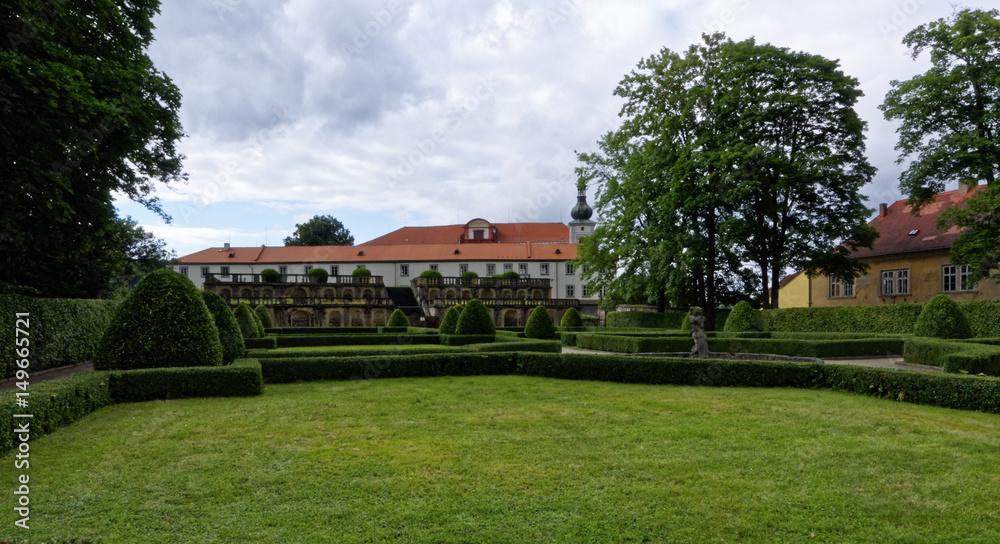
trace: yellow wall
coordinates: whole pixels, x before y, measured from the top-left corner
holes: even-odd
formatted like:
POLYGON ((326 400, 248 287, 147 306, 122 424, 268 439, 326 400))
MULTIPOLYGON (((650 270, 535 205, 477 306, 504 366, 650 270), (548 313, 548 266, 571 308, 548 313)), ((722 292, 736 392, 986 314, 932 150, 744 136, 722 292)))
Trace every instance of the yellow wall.
MULTIPOLYGON (((854 289, 856 295, 852 298, 829 298, 829 278, 825 276, 818 276, 810 280, 812 306, 846 306, 891 304, 907 302, 926 302, 936 295, 942 293, 942 265, 949 264, 949 252, 937 252, 894 256, 867 260, 869 271, 855 280, 854 289), (909 268, 910 294, 881 297, 881 270, 909 268)), ((975 292, 953 292, 945 293, 956 301, 1000 299, 1000 284, 993 280, 985 279, 977 284, 975 292)))
POLYGON ((801 273, 779 290, 779 308, 809 307, 809 279, 805 273, 801 273))

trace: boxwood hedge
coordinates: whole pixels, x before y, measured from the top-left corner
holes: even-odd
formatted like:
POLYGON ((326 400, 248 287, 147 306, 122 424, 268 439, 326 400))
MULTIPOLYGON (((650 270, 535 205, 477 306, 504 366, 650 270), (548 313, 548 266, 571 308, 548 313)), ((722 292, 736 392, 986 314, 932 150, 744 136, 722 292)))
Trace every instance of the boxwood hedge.
POLYGON ((108 377, 112 396, 115 402, 137 402, 161 399, 174 399, 196 397, 212 397, 255 396, 263 393, 263 382, 260 364, 256 359, 239 359, 231 365, 220 368, 192 367, 144 369, 119 372, 110 372, 108 377))
POLYGON ((665 312, 621 311, 612 311, 607 314, 606 323, 607 327, 612 328, 647 328, 680 329, 683 321, 687 314, 684 312, 665 312))

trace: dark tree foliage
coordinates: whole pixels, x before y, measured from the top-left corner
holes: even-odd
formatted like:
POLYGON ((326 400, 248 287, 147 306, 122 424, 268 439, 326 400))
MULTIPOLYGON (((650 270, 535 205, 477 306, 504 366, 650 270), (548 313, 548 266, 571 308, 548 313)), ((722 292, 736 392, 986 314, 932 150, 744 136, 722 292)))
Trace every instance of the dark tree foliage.
POLYGON ((156 181, 167 183, 184 179, 175 143, 183 136, 178 117, 181 95, 170 79, 155 68, 145 51, 153 39, 152 17, 158 12, 158 1, 113 2, 108 0, 52 2, 13 0, 0 5, 0 167, 0 198, 5 206, 0 218, 0 282, 34 289, 48 296, 97 296, 119 278, 129 250, 112 205, 112 193, 123 194, 167 218, 152 192, 156 181))
POLYGON ((354 244, 354 238, 339 220, 329 215, 317 215, 305 223, 297 224, 293 235, 284 239, 284 245, 289 246, 322 246, 327 245, 350 246, 354 244))
MULTIPOLYGON (((881 107, 887 120, 899 121, 897 150, 901 153, 897 162, 911 161, 900 177, 900 188, 916 213, 950 182, 967 179, 986 182, 989 187, 969 200, 966 209, 947 210, 939 216, 937 228, 944 230, 957 226, 966 230, 952 248, 952 263, 971 265, 973 282, 1000 268, 1000 190, 997 186, 1000 173, 1000 56, 1000 11, 961 9, 950 17, 919 26, 904 37, 903 43, 910 48, 914 59, 927 50, 933 65, 929 70, 906 81, 894 81, 881 107)), ((1000 281, 1000 272, 992 277, 1000 281)))

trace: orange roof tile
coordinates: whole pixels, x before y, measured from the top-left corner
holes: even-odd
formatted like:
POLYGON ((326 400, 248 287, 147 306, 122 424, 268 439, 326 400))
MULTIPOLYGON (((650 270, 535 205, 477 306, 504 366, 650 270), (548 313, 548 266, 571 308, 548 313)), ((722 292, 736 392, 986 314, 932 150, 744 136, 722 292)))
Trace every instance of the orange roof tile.
POLYGON ((935 196, 934 200, 921 208, 919 217, 911 214, 911 207, 906 205, 904 200, 900 200, 887 207, 885 215, 877 217, 868 223, 881 234, 875 241, 872 249, 861 248, 851 256, 859 258, 944 249, 949 249, 954 241, 961 235, 961 231, 954 227, 945 232, 938 230, 935 225, 936 219, 946 208, 963 205, 972 196, 985 189, 987 185, 981 185, 969 191, 952 191, 940 193, 935 196))
MULTIPOLYGON (((398 245, 457 244, 465 230, 465 225, 447 225, 422 227, 414 226, 402 228, 359 245, 364 246, 389 245, 398 245)), ((520 244, 529 242, 538 243, 556 243, 569 241, 569 227, 562 223, 496 223, 491 225, 497 229, 498 243, 520 244)))
POLYGON ((450 243, 446 244, 421 244, 337 246, 232 247, 228 251, 218 247, 206 249, 180 258, 180 262, 186 264, 227 264, 348 262, 352 263, 379 262, 462 261, 498 261, 509 260, 532 261, 559 261, 577 258, 577 245, 566 243, 527 243, 467 244, 450 243))

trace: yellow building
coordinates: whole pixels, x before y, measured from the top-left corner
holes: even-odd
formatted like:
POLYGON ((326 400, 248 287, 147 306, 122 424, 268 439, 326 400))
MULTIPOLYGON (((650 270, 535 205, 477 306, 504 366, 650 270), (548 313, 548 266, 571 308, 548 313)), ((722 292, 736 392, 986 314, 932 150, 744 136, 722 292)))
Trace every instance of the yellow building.
MULTIPOLYGON (((852 283, 847 283, 824 276, 809 278, 808 301, 802 306, 846 306, 891 304, 907 302, 924 303, 939 294, 947 294, 956 301, 971 300, 1000 299, 1000 286, 993 280, 985 279, 972 286, 966 279, 969 273, 969 267, 951 264, 949 260, 951 244, 962 234, 956 227, 942 233, 935 226, 935 221, 944 209, 954 206, 963 206, 967 199, 986 187, 963 185, 957 190, 938 194, 933 201, 922 208, 919 216, 911 215, 911 207, 901 200, 889 205, 881 204, 878 216, 869 223, 881 234, 871 249, 862 248, 853 255, 869 265, 869 270, 852 283)), ((786 295, 783 289, 779 298, 783 308, 786 295)))
POLYGON ((789 275, 780 281, 779 286, 779 308, 785 308, 806 307, 810 306, 810 279, 801 271, 789 275))

